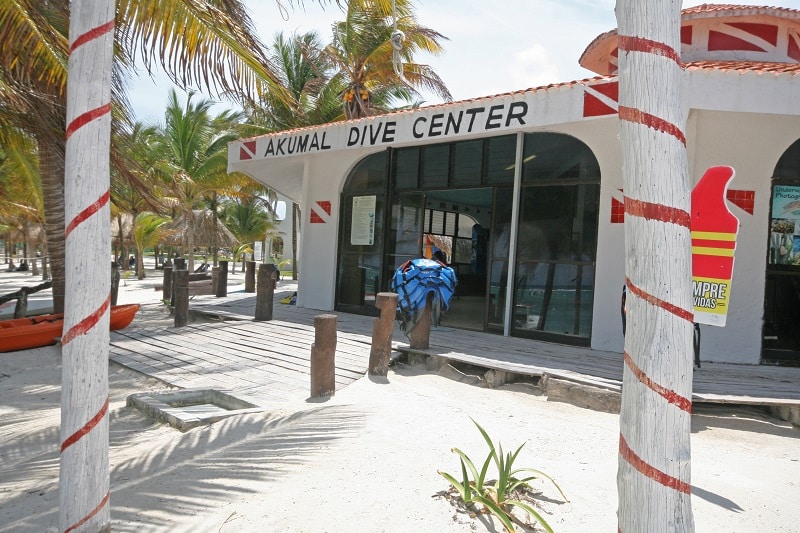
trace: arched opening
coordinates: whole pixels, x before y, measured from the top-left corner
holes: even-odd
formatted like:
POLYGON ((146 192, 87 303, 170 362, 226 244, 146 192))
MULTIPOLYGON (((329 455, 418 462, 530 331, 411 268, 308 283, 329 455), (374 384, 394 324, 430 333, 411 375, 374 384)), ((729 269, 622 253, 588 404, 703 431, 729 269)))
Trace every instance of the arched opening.
POLYGON ((779 160, 773 173, 766 273, 764 323, 762 349, 762 362, 769 364, 781 364, 800 366, 800 290, 800 138, 786 150, 779 160))

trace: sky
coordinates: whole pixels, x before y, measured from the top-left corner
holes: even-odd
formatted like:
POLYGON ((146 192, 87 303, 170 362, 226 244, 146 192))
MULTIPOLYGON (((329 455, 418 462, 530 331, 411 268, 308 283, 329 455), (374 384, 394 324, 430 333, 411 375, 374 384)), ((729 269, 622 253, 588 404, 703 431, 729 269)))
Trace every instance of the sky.
MULTIPOLYGON (((438 56, 418 54, 415 60, 432 66, 445 83, 456 101, 592 77, 594 73, 579 66, 578 60, 588 45, 598 36, 617 27, 614 9, 616 0, 414 0, 418 22, 446 36, 448 40, 443 41, 444 53, 438 56)), ((323 9, 317 0, 305 0, 302 7, 291 7, 288 0, 279 0, 287 8, 281 11, 277 0, 245 0, 262 41, 269 46, 278 32, 303 33, 312 30, 319 31, 324 42, 330 42, 331 22, 345 18, 333 0, 329 1, 323 9)), ((131 81, 129 95, 136 117, 145 122, 161 122, 171 84, 162 73, 152 81, 144 71, 139 78, 131 81)), ((742 4, 772 5, 800 9, 800 0, 775 0, 771 2, 740 0, 742 4)), ((423 94, 425 104, 441 103, 435 96, 423 94)), ((684 0, 684 8, 712 2, 684 0)), ((214 108, 218 112, 234 105, 224 102, 214 108)))

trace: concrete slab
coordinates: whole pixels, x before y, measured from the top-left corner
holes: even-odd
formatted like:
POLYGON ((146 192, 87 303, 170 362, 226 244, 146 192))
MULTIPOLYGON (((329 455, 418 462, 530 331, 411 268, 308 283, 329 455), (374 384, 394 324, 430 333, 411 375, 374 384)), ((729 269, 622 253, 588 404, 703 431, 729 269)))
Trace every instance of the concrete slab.
POLYGON ((229 391, 210 389, 182 389, 158 392, 140 393, 128 396, 127 405, 134 407, 155 419, 169 424, 182 431, 186 431, 192 428, 202 425, 207 425, 231 416, 264 411, 266 409, 240 397, 235 396, 229 391))

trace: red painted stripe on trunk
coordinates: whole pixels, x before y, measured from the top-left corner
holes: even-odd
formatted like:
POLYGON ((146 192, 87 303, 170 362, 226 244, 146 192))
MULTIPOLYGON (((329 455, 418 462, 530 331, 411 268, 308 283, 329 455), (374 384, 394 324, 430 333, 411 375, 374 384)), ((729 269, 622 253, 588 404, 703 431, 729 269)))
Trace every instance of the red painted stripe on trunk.
POLYGON ((672 136, 681 142, 685 147, 686 141, 684 133, 675 125, 670 123, 665 120, 637 109, 619 105, 619 119, 641 124, 672 136))
POLYGON ((110 304, 110 294, 100 307, 88 316, 71 328, 67 333, 62 336, 61 342, 62 346, 66 345, 77 337, 86 333, 95 326, 102 316, 109 310, 110 304))
POLYGON ((635 363, 628 353, 624 351, 624 359, 626 364, 640 382, 664 398, 670 403, 675 405, 682 410, 691 414, 692 404, 691 400, 655 382, 642 370, 635 363))
POLYGON ((66 439, 63 442, 61 446, 61 454, 70 446, 74 444, 91 431, 106 416, 109 405, 109 399, 107 398, 104 404, 97 414, 81 428, 66 439))
POLYGON ((110 490, 104 497, 95 509, 94 509, 86 516, 78 522, 72 526, 64 530, 64 533, 68 533, 75 530, 85 523, 100 511, 104 506, 108 504, 110 497, 110 490))
POLYGON ((665 473, 657 469, 646 462, 633 451, 628 445, 623 435, 620 434, 619 452, 623 459, 638 471, 647 477, 667 487, 686 494, 691 494, 691 485, 665 473))
POLYGON ((67 227, 65 233, 65 237, 69 235, 74 229, 94 214, 96 213, 110 201, 110 190, 107 190, 98 200, 86 208, 73 219, 67 227))
POLYGON ((115 22, 112 18, 112 20, 102 25, 92 29, 81 35, 71 44, 69 51, 70 55, 77 48, 114 30, 115 22))
POLYGON ((107 104, 84 113, 75 118, 68 126, 66 130, 66 139, 69 139, 73 133, 91 121, 111 112, 111 104, 107 102, 107 104))
POLYGON ((630 197, 624 196, 625 213, 632 216, 635 216, 649 220, 672 223, 689 229, 691 222, 691 216, 689 212, 661 204, 657 204, 635 199, 630 197))
POLYGON ((668 46, 667 44, 639 37, 631 36, 618 36, 618 47, 627 52, 641 52, 661 56, 670 59, 679 65, 681 64, 680 54, 673 48, 668 46))
POLYGON ((626 283, 629 292, 643 299, 649 303, 665 310, 683 319, 694 322, 694 317, 692 312, 680 308, 674 305, 662 300, 651 294, 647 293, 633 284, 630 279, 626 277, 626 283))

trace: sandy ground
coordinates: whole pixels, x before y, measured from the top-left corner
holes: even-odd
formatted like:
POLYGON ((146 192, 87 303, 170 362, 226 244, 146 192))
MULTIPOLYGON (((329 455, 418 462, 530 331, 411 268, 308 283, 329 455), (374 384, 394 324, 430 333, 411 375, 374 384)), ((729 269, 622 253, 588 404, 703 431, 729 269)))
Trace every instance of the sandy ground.
MULTIPOLYGON (((431 374, 422 367, 395 366, 384 380, 363 378, 324 401, 276 404, 264 413, 239 416, 182 433, 167 425, 155 423, 124 403, 128 393, 165 389, 164 384, 113 364, 110 368, 110 411, 111 513, 114 531, 147 532, 445 532, 502 531, 495 522, 461 513, 439 494, 449 486, 436 470, 458 473, 460 464, 450 448, 457 447, 481 462, 487 447, 469 418, 474 418, 507 450, 526 443, 518 459, 519 466, 538 468, 555 478, 568 497, 568 503, 547 483, 535 483, 542 490, 539 506, 557 532, 615 531, 616 527, 619 416, 548 401, 530 384, 511 384, 498 389, 486 389, 477 378, 450 368, 431 374)), ((800 430, 755 408, 705 408, 693 415, 692 452, 693 509, 697 532, 796 532, 800 523, 800 430)), ((57 532, 60 351, 52 347, 0 355, 0 532, 57 532)), ((138 325, 169 323, 171 319, 156 303, 144 305, 138 325)), ((119 302, 149 298, 152 288, 130 282, 119 302)))

